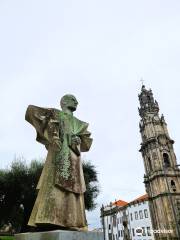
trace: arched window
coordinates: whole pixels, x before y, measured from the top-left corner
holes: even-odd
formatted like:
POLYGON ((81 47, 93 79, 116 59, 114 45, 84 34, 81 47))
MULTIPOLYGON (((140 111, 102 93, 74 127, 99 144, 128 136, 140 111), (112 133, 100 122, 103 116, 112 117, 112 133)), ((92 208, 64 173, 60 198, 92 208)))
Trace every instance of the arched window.
POLYGON ((171 187, 174 192, 176 192, 176 186, 174 180, 171 180, 171 187))
POLYGON ((164 165, 166 167, 170 167, 170 163, 169 156, 167 153, 163 153, 164 165))

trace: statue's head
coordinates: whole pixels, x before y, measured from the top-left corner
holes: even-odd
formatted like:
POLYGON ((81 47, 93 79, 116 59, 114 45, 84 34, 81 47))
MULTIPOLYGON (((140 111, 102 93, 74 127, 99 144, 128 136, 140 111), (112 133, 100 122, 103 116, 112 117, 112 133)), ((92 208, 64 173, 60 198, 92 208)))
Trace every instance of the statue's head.
POLYGON ((75 98, 76 97, 70 94, 67 94, 63 96, 60 101, 60 104, 63 111, 70 110, 72 112, 74 112, 76 110, 78 103, 77 99, 75 98))

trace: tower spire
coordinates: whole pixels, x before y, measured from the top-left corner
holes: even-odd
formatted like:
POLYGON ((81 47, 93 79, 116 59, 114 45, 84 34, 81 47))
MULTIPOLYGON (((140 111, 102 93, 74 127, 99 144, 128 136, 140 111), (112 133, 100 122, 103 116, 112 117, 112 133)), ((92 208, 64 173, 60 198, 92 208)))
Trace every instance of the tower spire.
POLYGON ((157 101, 154 99, 153 94, 151 89, 147 90, 145 86, 146 85, 142 85, 141 92, 139 95, 140 106, 139 111, 140 116, 142 117, 147 113, 151 113, 158 114, 159 110, 159 106, 157 101))

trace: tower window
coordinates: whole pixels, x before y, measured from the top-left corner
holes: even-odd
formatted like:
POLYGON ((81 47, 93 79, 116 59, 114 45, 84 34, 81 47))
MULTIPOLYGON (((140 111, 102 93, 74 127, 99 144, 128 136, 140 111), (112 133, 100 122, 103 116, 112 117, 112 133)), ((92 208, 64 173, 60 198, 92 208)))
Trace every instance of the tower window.
POLYGON ((149 103, 151 102, 151 98, 148 94, 147 98, 149 103))
POLYGON ((176 192, 176 186, 174 181, 172 179, 171 182, 171 187, 174 192, 176 192))
POLYGON ((170 167, 170 163, 169 156, 167 153, 163 153, 164 165, 166 167, 170 167))

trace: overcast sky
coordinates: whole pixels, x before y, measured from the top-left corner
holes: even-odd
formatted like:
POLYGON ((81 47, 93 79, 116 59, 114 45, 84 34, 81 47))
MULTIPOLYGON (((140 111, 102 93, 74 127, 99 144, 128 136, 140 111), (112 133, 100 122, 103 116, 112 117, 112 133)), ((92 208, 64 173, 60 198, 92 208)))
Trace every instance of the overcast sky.
POLYGON ((29 163, 31 159, 46 156, 45 147, 35 141, 35 131, 31 125, 24 121, 25 110, 29 104, 45 107, 59 107, 59 100, 66 93, 73 93, 79 101, 78 111, 74 114, 80 119, 90 123, 90 130, 94 139, 91 150, 83 156, 94 164, 97 168, 101 189, 101 193, 98 199, 98 206, 97 210, 87 214, 90 228, 99 226, 99 210, 100 206, 116 199, 121 199, 129 201, 145 193, 143 181, 144 169, 142 157, 138 151, 140 147, 140 143, 138 107, 138 94, 141 88, 140 78, 145 79, 146 88, 152 88, 156 99, 159 103, 161 111, 165 116, 171 136, 176 142, 175 150, 180 164, 180 107, 180 13, 180 0, 174 0, 135 0, 73 0, 48 0, 33 0, 29 1, 19 0, 0 0, 0 91, 1 112, 0 125, 0 168, 5 168, 9 166, 15 156, 24 156, 29 163))

